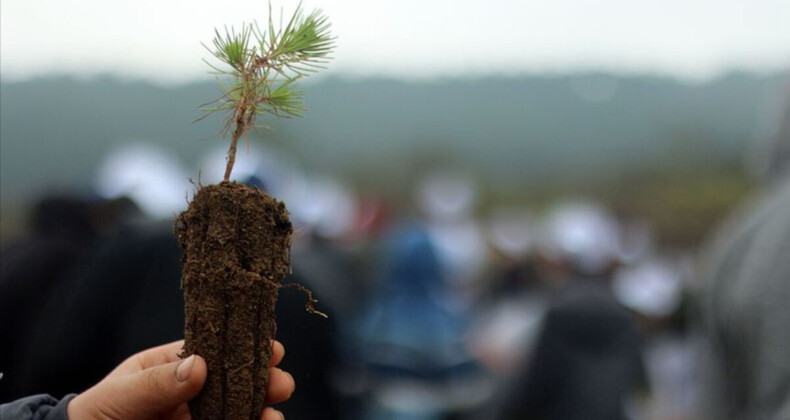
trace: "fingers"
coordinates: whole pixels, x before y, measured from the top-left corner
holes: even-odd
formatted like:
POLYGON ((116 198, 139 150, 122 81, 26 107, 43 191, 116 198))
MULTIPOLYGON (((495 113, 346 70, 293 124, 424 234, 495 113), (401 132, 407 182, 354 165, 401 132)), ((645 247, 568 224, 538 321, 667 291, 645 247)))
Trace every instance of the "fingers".
POLYGON ((285 418, 284 416, 281 412, 274 409, 270 407, 268 407, 264 409, 264 410, 261 417, 261 420, 284 420, 285 418))
POLYGON ((153 367, 164 364, 180 361, 179 355, 183 348, 184 340, 180 340, 142 351, 128 358, 112 371, 109 377, 131 374, 153 367))
POLYGON ((267 390, 266 399, 266 403, 276 403, 284 401, 290 398, 295 389, 295 382, 291 374, 275 367, 269 369, 269 385, 267 390))
POLYGON ((156 366, 168 363, 176 362, 182 360, 179 356, 184 346, 184 340, 180 340, 173 342, 146 350, 135 355, 139 362, 142 369, 147 369, 156 366))
POLYGON ((277 366, 282 360, 284 358, 285 352, 284 346, 280 342, 276 340, 272 340, 272 356, 270 362, 269 367, 277 366))
MULTIPOLYGON (((144 370, 135 375, 129 375, 121 386, 125 388, 124 402, 130 411, 139 413, 146 410, 153 416, 146 418, 154 418, 156 414, 175 408, 186 402, 198 394, 207 377, 207 367, 203 358, 195 355, 180 361, 165 364, 144 370)), ((128 414, 119 418, 132 418, 128 414)))
POLYGON ((144 420, 160 417, 162 413, 172 412, 198 394, 206 379, 207 368, 204 360, 198 356, 192 356, 184 360, 160 365, 128 375, 106 379, 72 400, 68 407, 69 418, 77 419, 82 418, 144 420))

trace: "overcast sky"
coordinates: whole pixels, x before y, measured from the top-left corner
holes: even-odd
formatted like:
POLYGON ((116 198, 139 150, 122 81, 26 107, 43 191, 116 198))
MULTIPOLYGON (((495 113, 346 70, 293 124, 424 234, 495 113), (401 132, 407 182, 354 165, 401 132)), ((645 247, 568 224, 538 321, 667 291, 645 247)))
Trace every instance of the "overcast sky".
MULTIPOLYGON (((322 8, 329 16, 338 39, 338 48, 330 70, 333 74, 418 78, 502 73, 509 74, 593 70, 667 74, 693 80, 703 80, 730 70, 776 71, 790 66, 790 0, 669 0, 653 1, 623 0, 552 0, 548 1, 486 0, 304 0, 305 9, 322 8)), ((112 73, 166 83, 189 81, 208 76, 201 58, 209 56, 199 42, 210 43, 213 27, 266 19, 267 1, 261 0, 170 1, 166 0, 2 0, 0 7, 0 75, 5 81, 56 73, 81 74, 112 73)), ((273 6, 291 12, 298 2, 290 0, 273 0, 273 6)))

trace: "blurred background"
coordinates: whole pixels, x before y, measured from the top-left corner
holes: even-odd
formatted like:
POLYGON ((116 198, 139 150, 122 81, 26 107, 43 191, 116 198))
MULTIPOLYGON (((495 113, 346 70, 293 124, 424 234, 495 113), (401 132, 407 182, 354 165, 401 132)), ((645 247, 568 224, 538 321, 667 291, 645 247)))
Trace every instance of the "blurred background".
MULTIPOLYGON (((306 118, 290 120, 267 119, 238 156, 233 179, 261 187, 286 203, 294 222, 293 280, 313 288, 329 321, 303 314, 303 296, 284 289, 278 310, 281 338, 288 350, 285 365, 297 378, 297 395, 282 408, 290 418, 415 419, 558 418, 700 419, 705 413, 695 321, 704 284, 698 271, 701 254, 724 219, 765 186, 777 155, 787 156, 790 86, 790 4, 784 1, 716 2, 707 0, 650 2, 565 0, 552 2, 370 1, 302 1, 305 10, 321 7, 331 20, 338 47, 328 70, 300 85, 306 92, 306 118)), ((220 181, 227 141, 220 136, 220 117, 201 118, 200 106, 221 95, 204 62, 214 28, 267 18, 267 4, 250 1, 133 2, 4 0, 0 6, 0 238, 2 247, 0 341, 13 344, 0 350, 0 401, 39 391, 60 395, 87 387, 132 352, 181 337, 180 254, 170 226, 198 186, 220 181)), ((288 17, 298 3, 284 0, 271 6, 288 17)))

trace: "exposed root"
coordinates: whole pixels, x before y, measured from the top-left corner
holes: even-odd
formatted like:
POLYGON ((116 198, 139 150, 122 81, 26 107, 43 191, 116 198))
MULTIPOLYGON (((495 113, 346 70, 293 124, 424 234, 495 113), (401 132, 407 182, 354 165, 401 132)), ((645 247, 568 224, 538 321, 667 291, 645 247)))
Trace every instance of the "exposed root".
POLYGON ((280 288, 295 288, 300 291, 306 294, 308 299, 305 305, 305 310, 310 313, 321 316, 324 318, 328 318, 328 315, 322 312, 315 309, 314 304, 319 301, 313 297, 313 292, 302 285, 297 283, 288 283, 279 285, 280 288))

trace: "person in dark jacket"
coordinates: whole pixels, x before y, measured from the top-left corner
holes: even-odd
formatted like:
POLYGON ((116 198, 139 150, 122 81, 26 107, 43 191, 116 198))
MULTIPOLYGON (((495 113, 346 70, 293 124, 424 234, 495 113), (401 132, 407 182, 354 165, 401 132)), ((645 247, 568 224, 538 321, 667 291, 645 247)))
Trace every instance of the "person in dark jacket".
POLYGON ((552 296, 534 347, 522 365, 523 369, 513 378, 494 418, 504 420, 625 420, 625 401, 631 396, 648 387, 641 355, 641 339, 629 312, 617 302, 610 289, 609 282, 616 266, 618 229, 616 221, 602 208, 592 203, 572 203, 559 207, 547 221, 541 251, 546 265, 552 267, 551 278, 557 288, 552 296))
POLYGON ((545 318, 543 327, 530 361, 511 387, 511 397, 506 399, 497 418, 505 420, 528 419, 576 420, 613 420, 624 419, 624 400, 629 394, 644 384, 645 379, 640 350, 640 337, 627 311, 618 304, 599 279, 578 279, 565 287, 554 298, 545 318))
MULTIPOLYGON (((0 333, 3 344, 0 348, 0 370, 4 377, 0 382, 0 401, 13 399, 39 392, 25 388, 28 377, 25 371, 26 367, 31 361, 30 354, 36 351, 40 333, 58 331, 57 324, 67 312, 67 296, 71 288, 70 275, 99 245, 117 226, 137 217, 139 210, 128 200, 101 200, 88 196, 72 194, 44 196, 31 208, 29 229, 30 233, 5 245, 0 253, 0 333)), ((115 363, 99 371, 91 381, 84 382, 84 387, 92 384, 110 369, 115 363)), ((178 335, 171 339, 158 342, 176 340, 178 335)))

